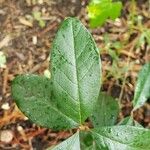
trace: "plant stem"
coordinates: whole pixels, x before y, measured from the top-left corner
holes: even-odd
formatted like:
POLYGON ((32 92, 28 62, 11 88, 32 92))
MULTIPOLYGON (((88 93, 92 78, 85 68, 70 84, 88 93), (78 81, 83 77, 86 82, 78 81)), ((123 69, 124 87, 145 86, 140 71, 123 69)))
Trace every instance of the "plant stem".
POLYGON ((91 129, 89 127, 84 125, 80 125, 79 128, 79 130, 84 131, 89 131, 91 129))

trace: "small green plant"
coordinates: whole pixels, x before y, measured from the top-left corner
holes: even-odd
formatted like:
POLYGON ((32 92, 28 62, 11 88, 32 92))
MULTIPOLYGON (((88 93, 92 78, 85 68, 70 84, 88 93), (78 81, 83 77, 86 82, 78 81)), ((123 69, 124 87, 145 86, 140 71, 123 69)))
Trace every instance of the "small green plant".
MULTIPOLYGON (((150 131, 136 124, 132 116, 124 119, 120 124, 115 125, 119 110, 118 102, 104 93, 100 93, 101 77, 101 67, 99 53, 98 49, 91 35, 80 22, 80 21, 74 18, 67 18, 62 24, 57 34, 53 43, 51 55, 51 79, 45 77, 31 74, 27 75, 20 75, 15 78, 12 83, 12 95, 18 106, 24 114, 36 124, 56 130, 60 130, 75 129, 76 133, 66 140, 55 147, 48 149, 59 150, 101 150, 150 150, 150 131), (89 116, 94 128, 88 127, 85 123, 85 121, 89 116)), ((146 64, 140 73, 133 102, 134 110, 142 106, 149 96, 150 86, 150 64, 146 64)))
POLYGON ((102 47, 101 53, 105 52, 108 53, 112 60, 111 67, 109 64, 107 67, 107 72, 108 72, 105 77, 105 78, 112 77, 117 80, 119 80, 117 79, 123 80, 125 74, 131 67, 131 63, 129 66, 123 65, 125 66, 120 66, 121 61, 122 62, 119 57, 121 53, 121 49, 123 49, 124 43, 119 41, 111 41, 107 33, 106 35, 105 33, 104 38, 104 47, 102 47))
POLYGON ((142 45, 144 45, 144 43, 148 43, 149 46, 150 44, 150 29, 146 28, 142 29, 141 30, 141 35, 140 35, 138 40, 137 43, 137 48, 138 48, 142 45))
POLYGON ((112 0, 92 0, 89 4, 87 8, 88 10, 88 14, 90 21, 90 26, 93 28, 103 25, 106 21, 108 19, 110 19, 115 20, 120 14, 122 6, 122 3, 120 2, 112 2, 112 0))
POLYGON ((38 25, 42 28, 44 28, 46 24, 44 20, 42 19, 42 15, 40 11, 35 11, 32 13, 34 18, 38 23, 38 25))

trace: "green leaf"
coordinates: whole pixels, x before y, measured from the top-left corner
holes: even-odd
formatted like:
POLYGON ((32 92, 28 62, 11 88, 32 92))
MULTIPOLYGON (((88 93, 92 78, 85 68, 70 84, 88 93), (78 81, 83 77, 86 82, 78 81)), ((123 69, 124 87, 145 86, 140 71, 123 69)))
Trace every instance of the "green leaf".
POLYGON ((145 37, 146 39, 145 32, 143 32, 139 37, 137 41, 136 46, 138 48, 142 47, 140 46, 143 45, 145 42, 145 37))
POLYGON ((90 26, 94 28, 95 27, 101 26, 104 22, 105 23, 108 18, 114 20, 119 16, 121 11, 122 5, 122 3, 120 2, 113 2, 110 0, 99 0, 99 3, 98 0, 94 1, 91 2, 88 7, 88 14, 90 21, 90 26))
POLYGON ((145 34, 146 41, 148 44, 149 46, 150 44, 150 30, 148 29, 146 29, 145 34))
POLYGON ((150 30, 146 28, 141 34, 137 42, 136 47, 138 48, 146 42, 147 42, 149 46, 150 44, 150 30))
POLYGON ((95 107, 94 112, 91 118, 92 124, 93 122, 94 127, 109 126, 114 125, 116 122, 118 116, 119 110, 119 106, 117 101, 113 98, 104 93, 100 93, 99 98, 97 102, 97 105, 95 107))
POLYGON ((80 131, 80 141, 81 145, 80 143, 81 147, 81 150, 99 150, 99 149, 96 144, 94 140, 93 139, 92 135, 90 131, 86 131, 86 132, 84 131, 80 131))
MULTIPOLYGON (((72 136, 66 140, 55 147, 53 148, 52 149, 53 150, 80 150, 80 145, 79 136, 79 132, 76 133, 72 136)), ((46 150, 52 150, 50 149, 48 149, 46 150)))
POLYGON ((82 150, 87 149, 91 149, 89 148, 93 147, 93 138, 90 132, 86 132, 82 131, 81 130, 80 135, 81 149, 84 149, 82 150))
POLYGON ((67 116, 56 107, 55 101, 52 97, 51 92, 51 83, 49 79, 45 77, 34 75, 22 75, 17 77, 16 77, 12 84, 12 95, 14 100, 16 101, 17 105, 23 113, 35 123, 39 125, 55 129, 62 129, 76 127, 78 124, 72 120, 72 119, 67 116))
POLYGON ((141 70, 138 76, 138 78, 135 90, 134 98, 133 103, 133 108, 134 106, 133 110, 135 110, 144 105, 144 104, 150 96, 150 63, 146 64, 145 64, 141 70))
POLYGON ((82 124, 85 120, 92 112, 98 98, 100 87, 101 70, 99 53, 95 43, 91 35, 87 30, 81 23, 78 19, 69 18, 64 21, 59 30, 56 36, 52 47, 51 62, 52 74, 51 74, 53 86, 53 93, 57 102, 59 109, 76 122, 82 124))
POLYGON ((139 127, 144 127, 136 121, 130 116, 129 116, 125 118, 118 123, 118 125, 127 125, 139 127))
POLYGON ((97 129, 95 129, 91 131, 94 138, 96 142, 100 149, 105 150, 149 150, 150 148, 150 130, 142 128, 135 127, 129 126, 114 126, 112 127, 105 127, 97 129))
POLYGON ((90 33, 86 29, 80 22, 79 20, 71 18, 67 18, 62 24, 57 34, 53 44, 51 58, 52 62, 51 63, 52 72, 51 70, 51 79, 34 75, 27 75, 19 76, 13 81, 12 86, 12 94, 14 99, 21 110, 24 114, 34 122, 42 126, 43 126, 55 129, 64 129, 75 128, 82 124, 85 120, 92 112, 96 104, 98 97, 100 88, 100 84, 101 70, 99 53, 95 43, 90 33))
POLYGON ((45 22, 42 18, 42 16, 41 12, 37 11, 35 11, 31 14, 33 14, 34 19, 38 21, 38 23, 41 28, 45 27, 46 23, 45 22))

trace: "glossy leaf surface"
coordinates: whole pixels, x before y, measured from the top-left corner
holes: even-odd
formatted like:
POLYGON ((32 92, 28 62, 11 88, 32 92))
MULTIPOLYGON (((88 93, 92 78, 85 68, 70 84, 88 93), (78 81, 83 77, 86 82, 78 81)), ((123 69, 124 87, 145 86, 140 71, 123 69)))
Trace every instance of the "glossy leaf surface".
POLYGON ((57 101, 57 104, 60 110, 61 110, 68 116, 78 123, 83 123, 87 117, 91 114, 98 98, 100 87, 100 59, 98 50, 94 41, 91 35, 87 30, 81 23, 78 19, 69 18, 64 21, 59 30, 57 34, 53 43, 52 49, 51 60, 52 75, 53 91, 54 96, 57 101))
POLYGON ((150 63, 146 64, 145 64, 141 70, 138 76, 138 78, 135 90, 134 98, 133 102, 134 110, 135 110, 140 107, 144 105, 144 104, 150 96, 150 63))
POLYGON ((105 127, 97 129, 94 129, 92 132, 94 138, 96 142, 100 149, 105 150, 149 150, 150 148, 150 130, 142 128, 135 127, 129 126, 114 126, 112 127, 105 127))
POLYGON ((17 105, 25 115, 29 118, 35 123, 39 124, 39 125, 55 129, 71 128, 79 125, 70 118, 64 114, 61 110, 56 107, 55 101, 52 97, 51 92, 51 83, 49 79, 45 77, 34 75, 23 75, 15 78, 12 85, 12 89, 13 97, 16 101, 17 105))
POLYGON ((80 145, 79 136, 79 132, 76 133, 72 136, 58 145, 55 147, 51 149, 47 149, 50 150, 80 150, 80 145))
POLYGON ((97 103, 97 105, 95 107, 94 112, 91 118, 92 124, 93 122, 94 127, 109 126, 114 125, 116 122, 118 115, 119 111, 119 107, 118 103, 113 97, 109 96, 108 95, 104 93, 100 93, 97 103))
POLYGON ((96 27, 100 26, 104 23, 105 23, 106 20, 109 19, 115 20, 120 14, 122 6, 122 3, 120 2, 112 2, 112 0, 94 0, 89 4, 88 9, 88 15, 90 19, 90 26, 92 27, 96 27))
POLYGON ((56 129, 64 129, 73 128, 77 127, 84 122, 87 117, 91 114, 98 98, 100 87, 100 80, 101 74, 100 69, 100 59, 98 50, 94 41, 91 35, 81 23, 79 20, 72 18, 68 18, 62 23, 53 43, 51 57, 51 80, 39 76, 33 75, 25 75, 19 76, 13 81, 12 86, 12 92, 13 98, 17 104, 24 114, 34 122, 40 125, 51 128, 56 129))

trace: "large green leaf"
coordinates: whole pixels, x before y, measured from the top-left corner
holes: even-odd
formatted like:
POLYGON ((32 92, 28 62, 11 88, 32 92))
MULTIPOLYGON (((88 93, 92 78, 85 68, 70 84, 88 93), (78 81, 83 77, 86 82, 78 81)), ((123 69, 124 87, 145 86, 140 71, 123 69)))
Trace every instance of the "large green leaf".
POLYGON ((69 18, 64 21, 59 30, 57 34, 53 43, 52 49, 51 60, 52 75, 53 91, 54 96, 57 101, 58 108, 75 121, 80 124, 85 121, 85 120, 92 112, 98 98, 100 87, 100 74, 101 76, 100 67, 100 59, 98 50, 94 41, 91 35, 87 30, 81 23, 78 19, 69 18))
POLYGON ((97 106, 96 104, 93 114, 91 118, 92 124, 93 122, 94 127, 109 126, 114 125, 116 122, 118 116, 119 110, 119 106, 117 101, 113 98, 104 93, 100 93, 99 98, 97 102, 97 106))
POLYGON ((92 112, 98 98, 100 87, 100 74, 101 76, 100 67, 100 59, 97 47, 90 33, 86 29, 80 22, 79 20, 72 18, 67 18, 62 24, 59 30, 53 43, 51 57, 51 70, 52 77, 50 80, 43 77, 32 75, 27 75, 19 76, 13 81, 12 86, 12 94, 14 99, 19 107, 26 116, 34 122, 40 125, 48 127, 55 129, 65 129, 78 127, 92 112))
POLYGON ((90 19, 90 26, 93 27, 101 26, 101 25, 106 22, 105 21, 109 18, 113 20, 117 18, 120 14, 121 9, 122 7, 122 3, 120 2, 112 2, 112 0, 94 0, 89 4, 88 9, 88 15, 90 19))
POLYGON ((146 64, 145 64, 140 72, 138 76, 138 80, 136 85, 134 97, 133 103, 134 109, 135 110, 143 105, 144 105, 144 104, 150 96, 150 63, 146 64))
POLYGON ((55 101, 52 97, 51 92, 51 83, 49 79, 45 77, 34 75, 24 75, 16 77, 12 84, 12 89, 13 97, 16 101, 17 105, 25 115, 29 118, 35 123, 39 124, 39 125, 55 129, 61 129, 70 128, 78 126, 78 124, 73 120, 69 117, 64 114, 60 109, 56 108, 55 101))
POLYGON ((46 149, 49 150, 80 150, 80 145, 79 136, 79 132, 76 133, 72 136, 66 140, 55 147, 51 149, 52 148, 46 149))
POLYGON ((147 129, 130 126, 115 126, 111 127, 104 127, 97 129, 95 129, 91 131, 94 138, 96 142, 100 149, 105 150, 149 150, 150 148, 150 130, 147 129))

